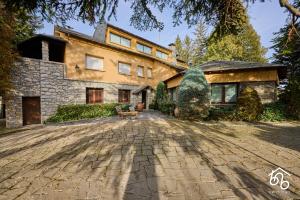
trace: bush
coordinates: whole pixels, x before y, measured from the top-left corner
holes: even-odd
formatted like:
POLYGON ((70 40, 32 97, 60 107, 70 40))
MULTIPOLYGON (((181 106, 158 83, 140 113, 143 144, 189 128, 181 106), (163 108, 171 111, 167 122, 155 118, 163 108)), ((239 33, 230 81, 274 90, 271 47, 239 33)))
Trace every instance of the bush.
POLYGON ((166 100, 167 102, 168 97, 165 84, 163 82, 159 82, 157 86, 155 98, 154 105, 155 108, 156 106, 158 110, 161 110, 161 104, 165 102, 166 100))
POLYGON ((219 107, 221 108, 216 107, 210 108, 208 118, 207 116, 206 120, 223 120, 227 121, 228 120, 230 121, 235 120, 235 107, 233 106, 227 106, 225 107, 219 107))
POLYGON ((262 104, 259 96, 258 95, 257 91, 252 88, 248 86, 244 88, 243 88, 237 100, 237 108, 236 113, 237 119, 247 121, 254 121, 258 119, 258 117, 262 112, 262 104))
POLYGON ((129 111, 130 110, 130 106, 132 105, 129 104, 122 104, 121 106, 121 110, 124 111, 129 111))
POLYGON ((160 111, 165 114, 172 115, 174 114, 174 110, 176 106, 177 105, 173 102, 169 101, 165 101, 161 103, 160 106, 160 111))
POLYGON ((286 105, 279 101, 277 102, 271 103, 263 105, 263 111, 262 113, 259 117, 260 120, 265 121, 280 121, 285 120, 287 119, 286 110, 286 105))
POLYGON ((284 92, 280 97, 281 100, 286 104, 287 104, 287 109, 291 117, 296 119, 300 119, 300 77, 295 77, 297 78, 291 78, 284 92))
POLYGON ((178 93, 178 102, 179 116, 182 118, 203 118, 207 117, 208 113, 209 105, 208 107, 209 101, 208 94, 209 90, 208 88, 208 84, 202 71, 199 67, 193 67, 188 70, 185 74, 179 86, 178 93))
POLYGON ((157 110, 158 108, 157 104, 156 104, 154 100, 153 102, 149 104, 149 109, 157 110))
POLYGON ((72 105, 67 105, 59 106, 56 113, 54 115, 47 119, 47 122, 60 122, 76 120, 103 117, 107 117, 112 116, 117 114, 116 110, 116 106, 120 105, 116 103, 110 103, 108 104, 97 104, 91 105, 93 104, 72 105))

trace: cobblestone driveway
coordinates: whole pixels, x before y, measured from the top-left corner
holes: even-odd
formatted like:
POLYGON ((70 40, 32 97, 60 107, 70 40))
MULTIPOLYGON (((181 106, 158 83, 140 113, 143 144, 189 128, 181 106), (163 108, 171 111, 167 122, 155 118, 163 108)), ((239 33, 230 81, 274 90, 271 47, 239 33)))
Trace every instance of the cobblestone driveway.
POLYGON ((0 199, 51 199, 55 200, 80 199, 203 199, 282 199, 300 198, 300 126, 295 123, 269 124, 252 125, 244 123, 226 123, 220 122, 215 124, 184 122, 168 119, 140 120, 121 120, 114 122, 66 126, 50 126, 40 127, 8 134, 0 134, 0 199), (270 186, 268 174, 279 166, 291 174, 284 179, 289 181, 290 185, 288 190, 281 190, 279 186, 270 186))

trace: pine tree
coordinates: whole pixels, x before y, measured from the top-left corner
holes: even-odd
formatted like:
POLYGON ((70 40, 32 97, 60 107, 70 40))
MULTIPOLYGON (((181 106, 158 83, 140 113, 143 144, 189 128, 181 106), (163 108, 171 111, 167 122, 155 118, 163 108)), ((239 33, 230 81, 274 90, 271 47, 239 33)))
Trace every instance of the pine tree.
POLYGON ((192 54, 193 50, 192 46, 192 42, 191 38, 187 35, 186 35, 183 42, 183 45, 181 57, 182 60, 189 64, 192 60, 193 55, 192 54))
POLYGON ((182 55, 182 51, 183 47, 182 46, 182 42, 178 34, 175 41, 176 54, 177 58, 182 59, 181 57, 182 55))
POLYGON ((193 66, 196 66, 202 63, 203 62, 203 58, 205 54, 207 45, 207 29, 203 21, 201 21, 201 22, 197 24, 194 34, 195 38, 193 42, 192 48, 193 50, 193 56, 192 60, 193 66))

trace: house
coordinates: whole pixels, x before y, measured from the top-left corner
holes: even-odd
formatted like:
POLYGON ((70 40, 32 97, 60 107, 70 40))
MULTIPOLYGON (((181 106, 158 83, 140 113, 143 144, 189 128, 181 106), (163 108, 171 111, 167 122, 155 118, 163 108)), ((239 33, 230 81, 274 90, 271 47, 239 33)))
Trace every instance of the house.
MULTIPOLYGON (((259 63, 236 61, 211 61, 199 66, 204 72, 207 81, 210 87, 210 98, 211 104, 222 105, 235 104, 237 100, 237 97, 242 88, 246 86, 250 86, 256 90, 262 101, 262 103, 267 103, 276 101, 277 97, 277 88, 279 81, 285 77, 285 67, 279 64, 259 63)), ((177 74, 165 80, 170 96, 176 101, 177 89, 186 71, 182 71, 177 74)))
POLYGON ((153 90, 159 82, 168 78, 187 68, 186 64, 176 58, 174 44, 170 44, 168 48, 155 43, 105 22, 101 22, 96 28, 93 36, 86 35, 66 28, 56 26, 54 29, 54 36, 44 35, 37 35, 25 41, 17 46, 21 56, 15 64, 12 74, 12 82, 14 86, 14 90, 8 92, 4 95, 6 122, 6 127, 19 127, 23 125, 41 123, 56 112, 58 106, 68 104, 86 104, 117 102, 135 104, 142 101, 147 109, 151 102, 154 94, 153 90))

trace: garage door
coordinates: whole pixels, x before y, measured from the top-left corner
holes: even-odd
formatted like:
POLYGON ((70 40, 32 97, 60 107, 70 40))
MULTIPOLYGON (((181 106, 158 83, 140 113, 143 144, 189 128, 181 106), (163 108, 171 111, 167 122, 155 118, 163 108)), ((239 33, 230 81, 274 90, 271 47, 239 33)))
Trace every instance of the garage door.
POLYGON ((41 122, 40 104, 40 97, 23 97, 22 101, 23 113, 23 125, 36 124, 40 124, 41 122))

